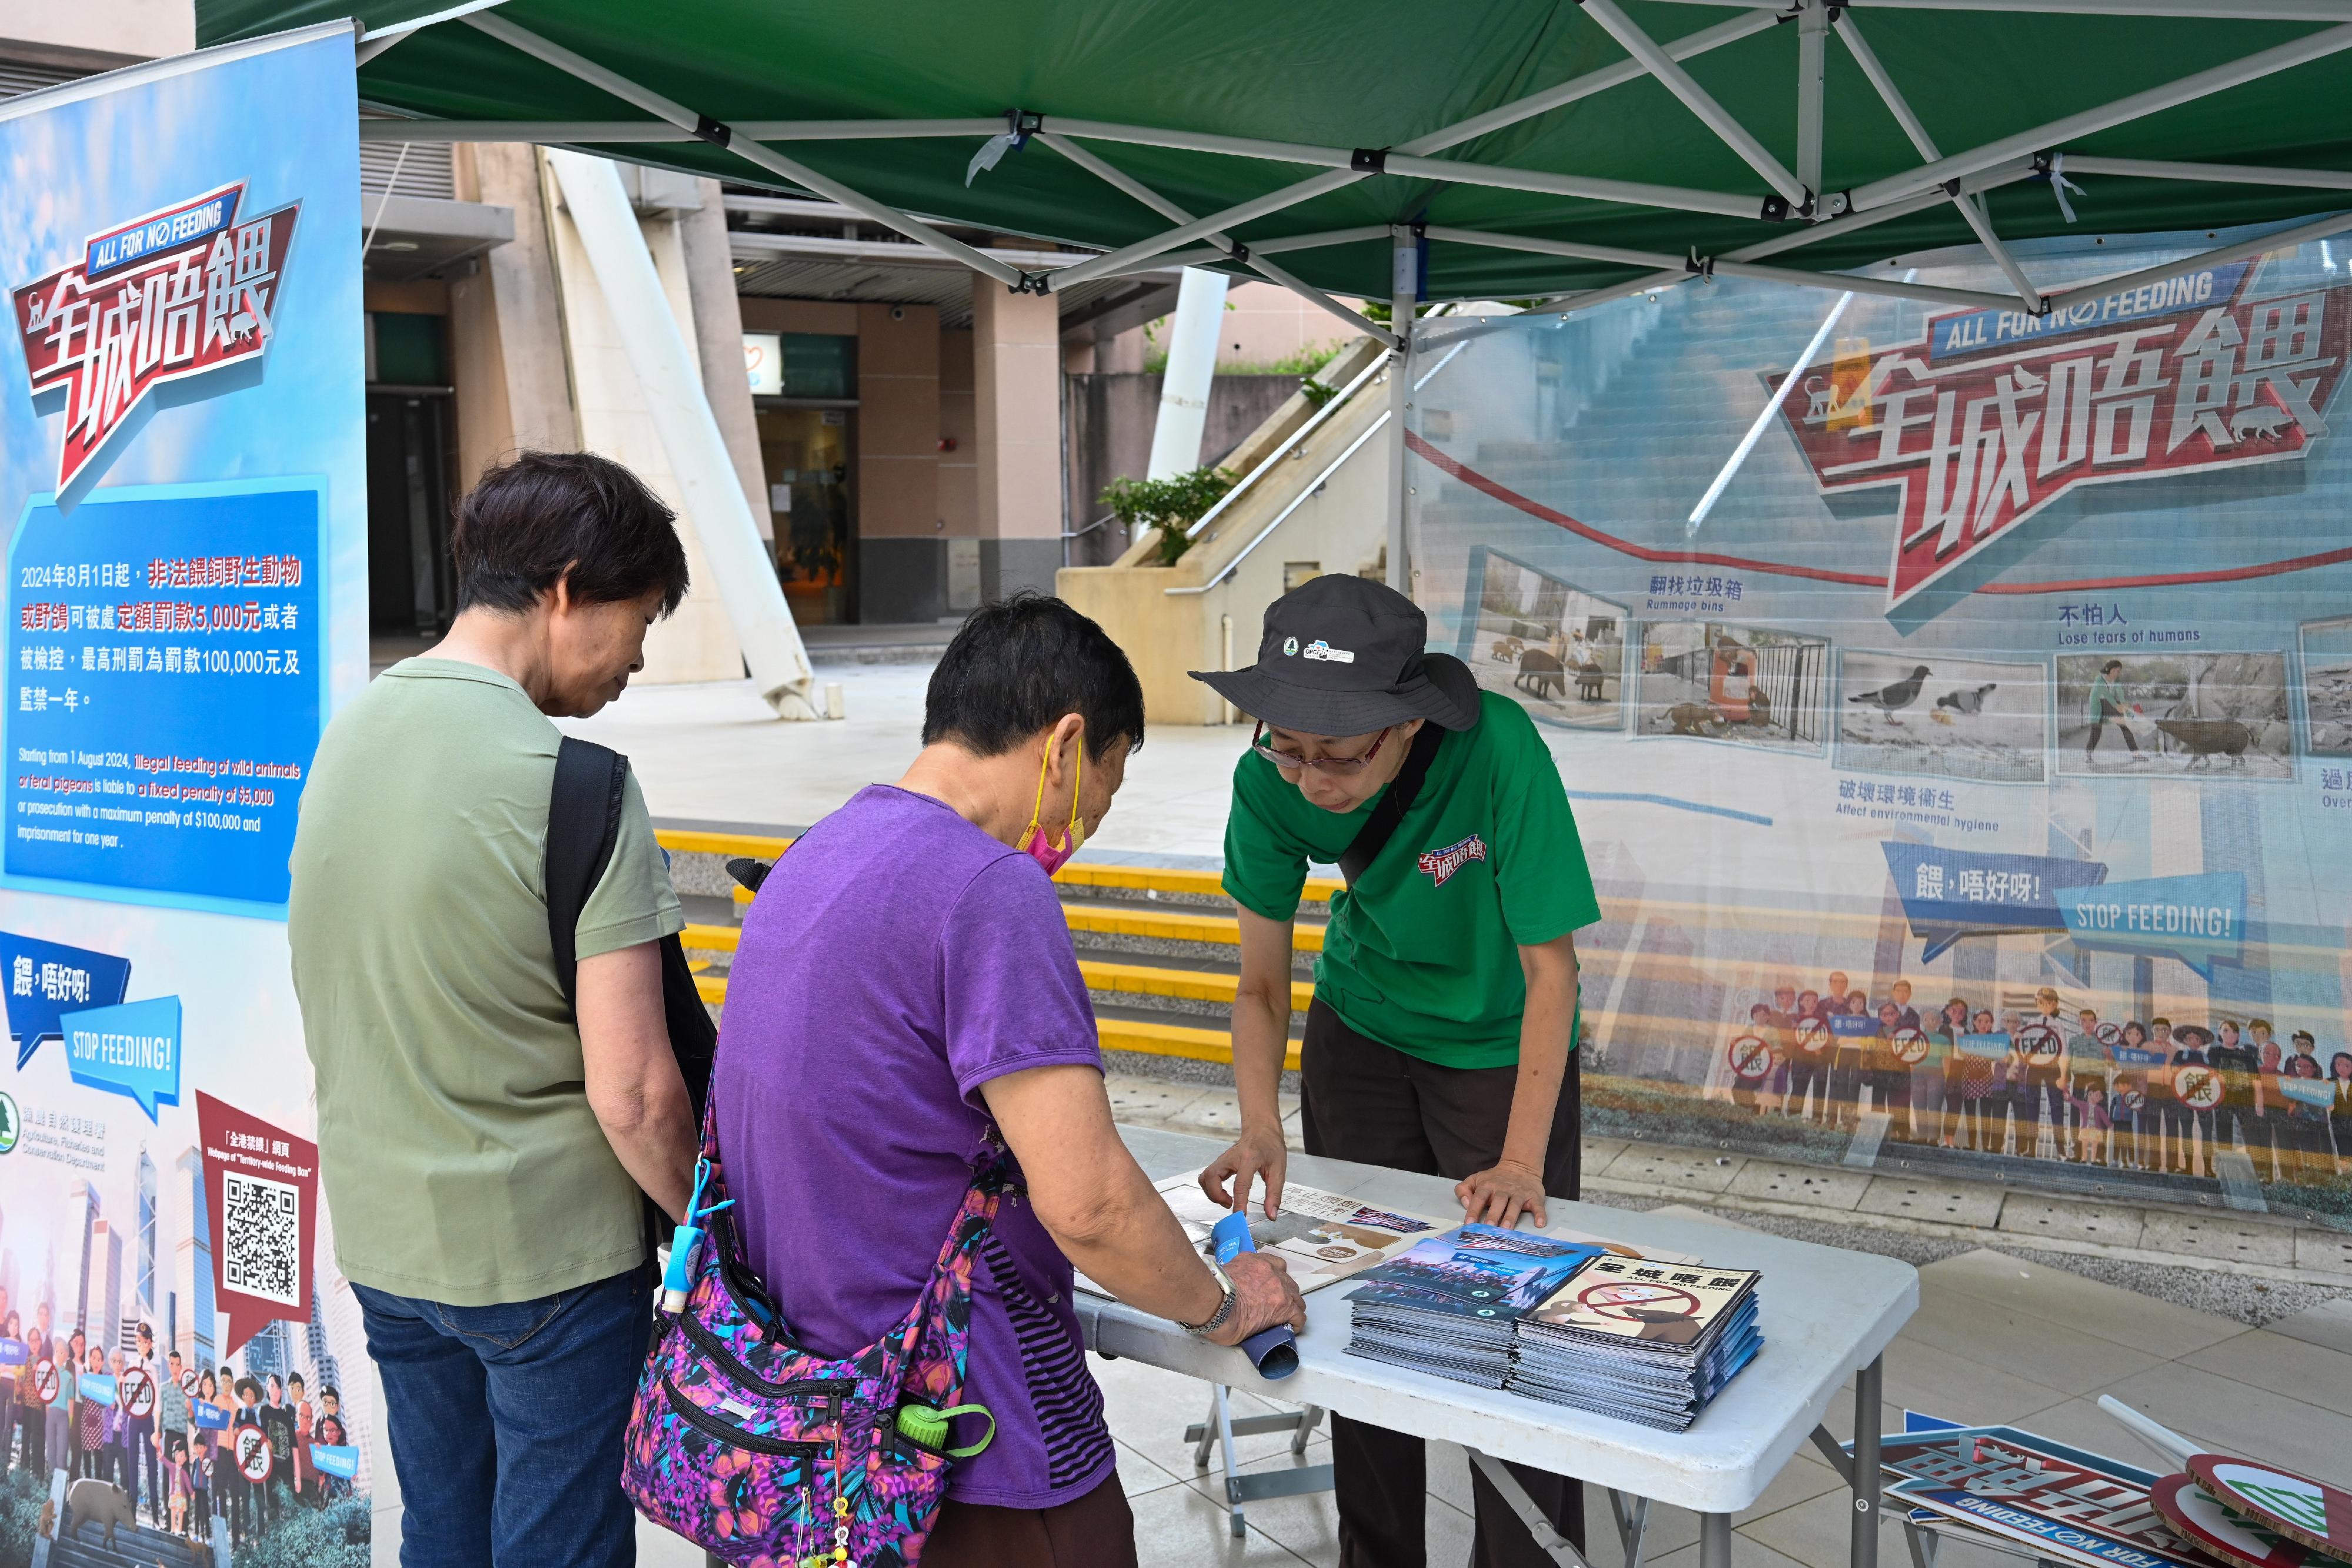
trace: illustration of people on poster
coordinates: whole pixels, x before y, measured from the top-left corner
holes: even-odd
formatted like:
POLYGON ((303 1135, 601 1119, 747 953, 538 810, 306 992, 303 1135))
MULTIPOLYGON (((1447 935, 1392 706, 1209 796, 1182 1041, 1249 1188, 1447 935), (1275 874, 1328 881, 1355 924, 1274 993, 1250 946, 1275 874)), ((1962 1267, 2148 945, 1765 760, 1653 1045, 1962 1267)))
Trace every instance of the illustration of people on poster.
MULTIPOLYGON (((1588 1114, 1620 1131, 1867 1166, 1885 1151, 2006 1180, 2063 1160, 2161 1201, 2225 1201, 2352 1226, 2352 1120, 2329 1116, 2352 1073, 2347 1012, 2352 866, 2352 444, 2336 429, 2352 346, 2352 235, 2206 264, 2188 259, 2250 235, 2100 236, 2092 190, 2079 237, 2023 246, 2026 267, 2050 289, 2142 275, 2051 314, 1711 278, 1574 313, 1429 323, 1432 378, 1416 402, 1412 555, 1433 639, 1538 718, 1559 758, 1604 897, 1604 924, 1582 936, 1588 1114), (1567 640, 1583 653, 1564 681, 1548 651, 1567 640)), ((1994 298, 2008 285, 1979 249, 1905 257, 1884 277, 1994 298)))
POLYGON ((341 25, 137 67, 0 103, 0 519, 6 523, 5 695, 0 696, 0 998, 13 1050, 0 1089, 0 1371, 12 1394, 0 1507, 0 1568, 22 1568, 45 1516, 55 1527, 79 1405, 113 1396, 125 1430, 123 1550, 171 1562, 169 1538, 232 1545, 242 1562, 364 1563, 377 1419, 356 1302, 338 1273, 317 1178, 309 1067, 289 976, 283 916, 297 800, 325 717, 365 682, 363 352, 352 32, 341 25), (293 1439, 274 1477, 252 1481, 230 1445, 242 1384, 259 1386, 265 1426, 293 1439))

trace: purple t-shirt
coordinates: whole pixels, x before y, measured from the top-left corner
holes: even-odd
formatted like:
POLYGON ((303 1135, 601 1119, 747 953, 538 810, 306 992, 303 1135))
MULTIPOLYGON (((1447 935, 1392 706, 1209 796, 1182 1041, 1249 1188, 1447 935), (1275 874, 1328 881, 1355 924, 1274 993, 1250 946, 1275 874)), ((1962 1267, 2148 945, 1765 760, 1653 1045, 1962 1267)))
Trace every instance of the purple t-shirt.
MULTIPOLYGON (((719 1144, 750 1263, 771 1286, 796 1341, 826 1356, 848 1354, 879 1339, 917 1301, 962 1200, 988 1121, 979 1087, 995 1077, 1050 1063, 1101 1064, 1095 1020, 1055 891, 1039 866, 929 797, 876 785, 810 830, 781 858, 749 910, 731 974, 713 1079, 719 1144)), ((1072 1269, 1024 1199, 1008 1194, 976 1265, 964 1401, 984 1404, 996 1418, 993 1442, 952 1469, 950 1495, 977 1504, 1044 1509, 1084 1495, 1111 1472, 1115 1458, 1072 1305, 1072 1269)))

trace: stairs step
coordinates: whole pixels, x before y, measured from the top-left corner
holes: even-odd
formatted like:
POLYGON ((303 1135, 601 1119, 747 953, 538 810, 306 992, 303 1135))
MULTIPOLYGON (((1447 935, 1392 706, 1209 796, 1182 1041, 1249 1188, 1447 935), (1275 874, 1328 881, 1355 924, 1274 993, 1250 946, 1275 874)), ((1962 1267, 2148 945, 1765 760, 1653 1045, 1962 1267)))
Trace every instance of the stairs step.
MULTIPOLYGON (((1234 915, 1126 904, 1071 904, 1063 906, 1071 931, 1238 946, 1240 939, 1238 918, 1234 915)), ((689 951, 735 952, 740 945, 740 927, 708 924, 689 924, 681 935, 684 945, 689 951)), ((1294 946, 1299 952, 1320 952, 1325 936, 1321 924, 1303 923, 1295 927, 1294 946)))

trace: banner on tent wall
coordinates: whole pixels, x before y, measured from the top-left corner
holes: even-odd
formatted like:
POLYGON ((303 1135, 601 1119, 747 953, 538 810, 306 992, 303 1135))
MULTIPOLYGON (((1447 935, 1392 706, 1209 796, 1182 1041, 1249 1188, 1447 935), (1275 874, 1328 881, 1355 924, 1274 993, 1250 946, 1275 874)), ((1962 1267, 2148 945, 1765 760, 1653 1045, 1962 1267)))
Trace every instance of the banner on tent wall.
MULTIPOLYGON (((225 1438, 237 1380, 248 1377, 301 1428, 273 1479, 288 1500, 242 1524, 239 1554, 342 1565, 365 1562, 375 1418, 356 1301, 334 1268, 316 1181, 310 1086, 282 926, 296 805, 324 718, 365 682, 363 354, 352 41, 341 26, 167 61, 0 105, 0 520, 5 520, 5 695, 0 695, 0 979, 15 1071, 0 1084, 0 1367, 10 1380, 82 1349, 82 1389, 135 1390, 151 1407, 177 1353, 199 1466, 225 1438)), ((59 1455, 42 1452, 40 1425, 10 1422, 0 1542, 30 1542, 59 1455)), ((228 1501, 232 1458, 215 1456, 213 1499, 228 1501)), ((142 1460, 140 1507, 153 1507, 142 1460)))
MULTIPOLYGON (((1883 1157, 2018 1179, 2046 1161, 2079 1161, 2152 1197, 2204 1197, 2352 1226, 2352 407, 2338 395, 2352 352, 2352 258, 2316 243, 2102 295, 2048 317, 1853 297, 1816 360, 1790 368, 1837 303, 1832 293, 1718 280, 1559 317, 1432 325, 1436 352, 1457 349, 1417 399, 1414 564, 1433 640, 1548 727, 1604 891, 1604 923, 1581 940, 1591 1113, 1627 1131, 1865 1166, 1883 1157), (1769 423, 1700 528, 1687 519, 1761 412, 1769 423)), ((2056 241, 2028 248, 2035 278, 2052 289, 2126 274, 2210 245, 2056 241)), ((1904 259, 1919 281, 1999 294, 2007 287, 1979 252, 1904 259)))

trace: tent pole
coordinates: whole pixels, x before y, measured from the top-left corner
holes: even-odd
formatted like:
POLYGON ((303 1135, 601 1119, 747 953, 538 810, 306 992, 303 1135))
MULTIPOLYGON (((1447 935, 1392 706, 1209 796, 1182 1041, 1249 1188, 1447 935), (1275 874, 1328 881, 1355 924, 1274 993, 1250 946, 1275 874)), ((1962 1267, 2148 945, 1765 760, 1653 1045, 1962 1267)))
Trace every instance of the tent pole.
MULTIPOLYGON (((1933 140, 1851 17, 1841 13, 1834 25, 1846 47, 1924 161, 1933 162, 1941 156, 1933 140)), ((1989 217, 1977 197, 1956 189, 1950 199, 2031 312, 2039 315, 2045 309, 2043 298, 1990 225, 1989 217)))
POLYGON ((2051 307, 2058 308, 2129 288, 2326 237, 2352 229, 2352 214, 2340 213, 2303 225, 2116 277, 2097 280, 2050 296, 2051 307))
MULTIPOLYGON (((1499 249, 1657 268, 1677 277, 1716 275, 1888 296, 1894 298, 1986 308, 2010 309, 2014 302, 2011 297, 1862 276, 1812 272, 1796 268, 1752 265, 1727 257, 1682 262, 1664 255, 1431 225, 1425 231, 1430 238, 1499 249)), ((2352 216, 2346 217, 2344 226, 2352 227, 2352 216)))
MULTIPOLYGON (((2352 0, 1843 0, 1848 5, 1883 10, 1961 10, 2008 13, 2165 17, 2227 20, 2331 22, 2352 20, 2352 0)), ((1785 13, 1789 0, 1672 0, 1675 3, 1725 6, 1742 5, 1785 13)))
MULTIPOLYGON (((1063 135, 1041 131, 1036 139, 1149 208, 1175 222, 1191 221, 1191 214, 1063 135)), ((1255 270, 1392 348, 1396 345, 1395 336, 1335 298, 1252 253, 1246 262, 1255 270)), ((1218 234, 1208 236, 1213 243, 1231 249, 1234 243, 1228 235, 1218 234)), ((1168 257, 1161 256, 1160 265, 1168 265, 1168 257)))
MULTIPOLYGON (((388 139, 421 141, 626 143, 679 143, 698 140, 693 129, 661 120, 609 121, 542 121, 423 120, 362 120, 362 141, 387 139, 385 133, 366 129, 376 126, 410 127, 409 134, 388 139)), ((890 140, 990 136, 1003 130, 1002 117, 983 119, 793 120, 745 121, 730 127, 737 141, 774 141, 890 140)))
POLYGON ((1805 209, 1813 195, 1749 132, 1612 0, 1580 0, 1581 8, 1711 130, 1796 210, 1805 209))
POLYGON ((1391 323, 1398 343, 1389 369, 1388 447, 1390 485, 1386 540, 1386 582, 1391 588, 1411 596, 1412 583, 1406 555, 1408 450, 1406 440, 1412 386, 1412 370, 1415 309, 1421 289, 1419 239, 1409 225, 1392 228, 1392 264, 1391 323))
POLYGON ((675 124, 709 137, 740 157, 861 213, 1012 287, 1024 283, 1024 274, 904 214, 749 140, 735 144, 729 129, 565 48, 486 11, 468 15, 462 19, 469 26, 675 124))
POLYGON ((2066 172, 2116 176, 2352 191, 2352 172, 2314 169, 2295 169, 2128 159, 2067 154, 2066 172))
POLYGON ((1948 156, 1908 172, 1859 187, 1851 193, 1855 210, 1864 210, 1983 170, 2006 160, 2058 147, 2069 141, 2146 117, 2352 47, 2352 25, 2331 28, 2119 99, 1948 156))
MULTIPOLYGON (((1370 175, 1351 168, 1318 175, 1168 233, 1141 241, 1055 276, 1057 287, 1117 272, 1214 231, 1234 227, 1267 214, 1298 204, 1370 175)), ((1637 63, 1629 61, 1594 71, 1396 146, 1393 152, 1416 157, 1445 149, 1649 74, 1637 63)), ((1771 12, 1751 13, 1685 37, 1664 48, 1673 60, 1691 57, 1778 25, 1771 12)))
POLYGON ((743 488, 615 168, 609 160, 559 149, 547 155, 645 399, 647 411, 678 486, 687 516, 708 562, 756 687, 781 718, 817 719, 811 665, 751 516, 743 488))
POLYGON ((1803 0, 1799 18, 1798 120, 1798 165, 1795 177, 1805 190, 1817 193, 1822 191, 1824 80, 1826 65, 1826 36, 1831 16, 1822 0, 1803 0))

